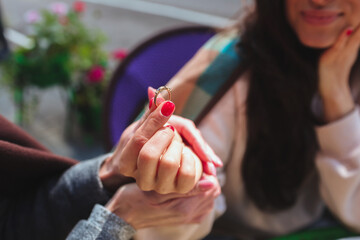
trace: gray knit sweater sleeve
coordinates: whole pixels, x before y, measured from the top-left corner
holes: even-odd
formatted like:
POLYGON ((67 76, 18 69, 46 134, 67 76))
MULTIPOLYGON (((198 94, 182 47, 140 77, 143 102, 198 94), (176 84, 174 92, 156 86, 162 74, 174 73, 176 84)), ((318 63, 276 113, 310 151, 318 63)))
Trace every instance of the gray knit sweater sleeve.
POLYGON ((0 193, 0 239, 9 240, 35 239, 38 240, 64 240, 78 222, 82 219, 88 218, 95 204, 106 204, 111 197, 104 188, 99 178, 98 174, 100 166, 107 156, 105 155, 95 159, 82 162, 72 167, 61 175, 52 178, 36 189, 20 192, 19 195, 11 198, 4 198, 0 193))
POLYGON ((133 236, 135 232, 134 228, 121 219, 101 205, 96 205, 93 210, 88 220, 81 220, 75 227, 67 238, 66 240, 123 240, 129 240, 133 236))

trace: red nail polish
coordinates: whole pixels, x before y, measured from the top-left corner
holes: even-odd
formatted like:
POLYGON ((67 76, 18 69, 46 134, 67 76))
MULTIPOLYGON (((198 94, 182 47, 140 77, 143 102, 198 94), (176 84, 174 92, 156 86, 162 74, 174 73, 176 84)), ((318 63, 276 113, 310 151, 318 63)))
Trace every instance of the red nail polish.
POLYGON ((213 163, 208 162, 207 165, 208 163, 208 167, 212 175, 216 176, 216 169, 213 163))
POLYGON ((347 37, 348 36, 352 34, 353 33, 353 29, 348 29, 346 32, 347 37))
POLYGON ((175 129, 172 125, 171 125, 167 125, 166 127, 170 128, 174 133, 175 129))
POLYGON ((220 158, 214 156, 212 159, 214 164, 218 167, 222 167, 223 165, 222 160, 221 162, 220 158))
POLYGON ((175 108, 175 104, 173 102, 169 101, 168 101, 164 103, 161 110, 161 113, 166 117, 170 116, 173 112, 175 108))
POLYGON ((150 99, 152 100, 149 101, 149 109, 151 109, 154 99, 154 97, 150 99))
POLYGON ((210 181, 206 180, 202 180, 204 181, 199 181, 199 182, 198 186, 201 191, 205 191, 210 190, 213 186, 214 188, 214 183, 210 181))

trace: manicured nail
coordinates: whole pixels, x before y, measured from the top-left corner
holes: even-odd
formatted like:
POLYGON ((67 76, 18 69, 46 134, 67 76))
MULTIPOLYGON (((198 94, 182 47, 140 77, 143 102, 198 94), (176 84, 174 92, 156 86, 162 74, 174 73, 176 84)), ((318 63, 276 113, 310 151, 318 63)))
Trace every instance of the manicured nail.
POLYGON ((210 189, 214 186, 214 183, 210 181, 206 180, 202 180, 204 181, 199 181, 199 182, 198 186, 201 191, 206 191, 210 189))
POLYGON ((170 128, 174 133, 175 129, 172 125, 166 125, 168 126, 164 126, 170 128))
POLYGON ((216 169, 213 163, 208 162, 207 164, 210 171, 212 175, 216 176, 216 169))
POLYGON ((210 147, 211 146, 207 146, 207 155, 210 160, 218 167, 222 167, 223 165, 222 160, 221 162, 220 158, 218 158, 210 147))
POLYGON ((175 108, 175 104, 174 103, 170 101, 166 101, 163 105, 161 111, 162 115, 164 115, 166 117, 170 116, 173 112, 175 108))
POLYGON ((154 99, 154 97, 150 99, 152 100, 149 101, 149 109, 151 109, 154 99))
POLYGON ((148 89, 148 99, 150 99, 154 97, 155 95, 155 89, 149 86, 148 89))
POLYGON ((353 33, 353 29, 348 29, 346 32, 347 37, 348 36, 352 34, 353 33))
POLYGON ((217 164, 218 167, 222 167, 223 166, 223 162, 220 160, 221 159, 216 156, 214 156, 213 155, 212 160, 216 166, 217 164))

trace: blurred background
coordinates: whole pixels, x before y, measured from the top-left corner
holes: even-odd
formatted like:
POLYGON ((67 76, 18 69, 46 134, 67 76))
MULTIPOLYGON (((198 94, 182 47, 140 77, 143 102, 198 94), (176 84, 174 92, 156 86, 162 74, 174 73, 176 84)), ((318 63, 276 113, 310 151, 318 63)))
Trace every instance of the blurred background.
MULTIPOLYGON (((0 4, 2 21, 6 38, 11 52, 16 52, 10 58, 3 51, 0 87, 0 113, 9 120, 18 124, 52 151, 58 154, 82 160, 94 157, 104 152, 101 134, 84 131, 81 125, 73 128, 72 124, 79 118, 78 113, 70 112, 80 109, 71 107, 79 103, 78 92, 80 88, 83 93, 94 93, 102 95, 114 70, 135 46, 157 33, 174 27, 194 25, 204 25, 216 27, 223 27, 229 25, 239 16, 243 0, 103 0, 67 1, 58 2, 46 0, 2 0, 0 4), (38 61, 42 67, 54 60, 39 60, 38 56, 44 53, 45 49, 60 53, 75 51, 77 58, 72 60, 72 54, 64 56, 71 64, 56 57, 56 64, 66 65, 64 73, 58 74, 44 83, 33 83, 26 85, 23 79, 31 80, 30 76, 36 75, 40 72, 19 72, 19 66, 26 66, 38 61), (70 37, 64 39, 62 34, 58 37, 60 31, 67 31, 70 37), (59 78, 65 74, 59 81, 69 78, 67 82, 57 82, 53 79, 59 78), (19 103, 22 103, 23 112, 19 113, 19 103), (76 26, 76 33, 71 33, 72 26, 76 26), (89 58, 94 55, 99 56, 95 59, 89 58), (56 15, 56 23, 51 15, 56 15), (85 84, 78 81, 84 79, 85 84), (69 11, 74 13, 68 16, 69 11), (71 36, 75 39, 70 42, 71 36), (59 28, 68 28, 64 30, 59 28)), ((96 118, 90 116, 85 119, 86 124, 90 124, 90 120, 96 118)), ((97 97, 92 95, 90 102, 97 97)))

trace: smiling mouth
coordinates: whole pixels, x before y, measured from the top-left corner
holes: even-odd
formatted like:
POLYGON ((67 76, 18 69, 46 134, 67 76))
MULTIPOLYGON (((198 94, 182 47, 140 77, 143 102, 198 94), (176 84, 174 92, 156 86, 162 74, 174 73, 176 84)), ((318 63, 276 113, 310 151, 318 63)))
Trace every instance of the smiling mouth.
POLYGON ((313 25, 326 25, 330 24, 334 22, 343 15, 342 13, 326 11, 318 10, 311 10, 307 11, 302 11, 301 14, 302 17, 305 21, 306 22, 313 25))

